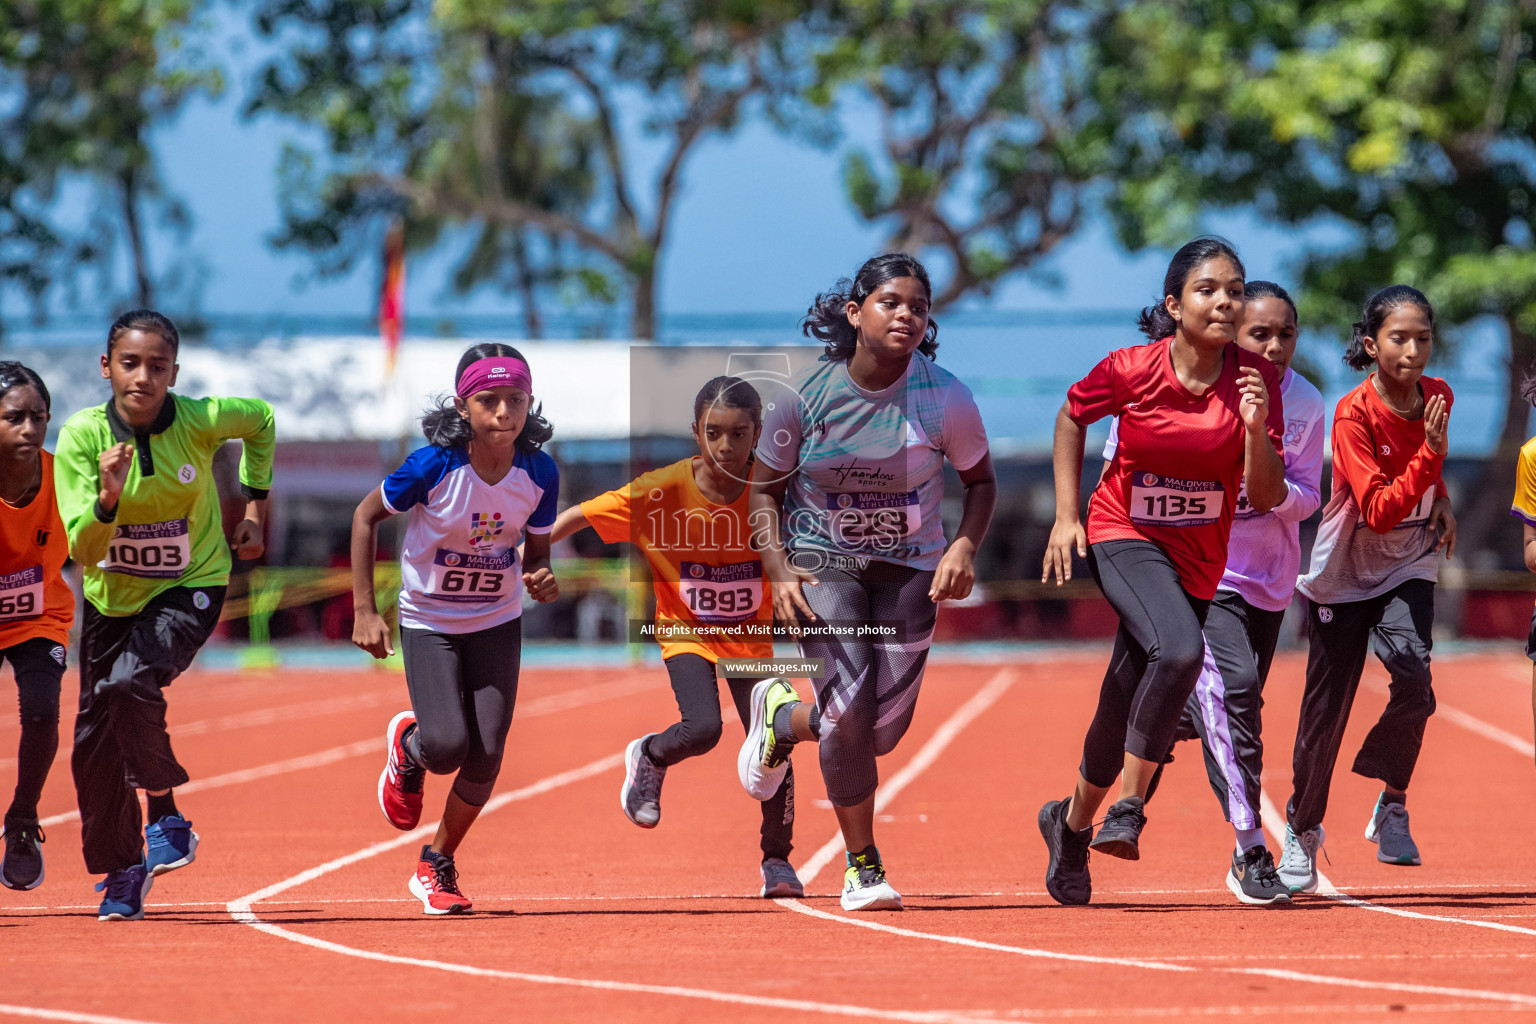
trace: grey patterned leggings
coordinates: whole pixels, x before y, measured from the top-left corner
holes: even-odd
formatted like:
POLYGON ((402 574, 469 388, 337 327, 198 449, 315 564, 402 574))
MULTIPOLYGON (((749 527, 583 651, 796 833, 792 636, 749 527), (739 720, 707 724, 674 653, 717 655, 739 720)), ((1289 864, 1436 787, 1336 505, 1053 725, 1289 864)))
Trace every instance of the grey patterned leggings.
POLYGON ((863 567, 821 568, 816 571, 819 584, 802 588, 806 600, 823 624, 847 627, 883 622, 904 624, 905 633, 891 639, 817 635, 800 640, 802 656, 826 660, 826 675, 815 683, 821 715, 819 756, 829 801, 836 806, 856 806, 874 794, 878 785, 877 756, 891 752, 910 726, 921 684, 937 611, 928 594, 934 572, 871 559, 863 567))

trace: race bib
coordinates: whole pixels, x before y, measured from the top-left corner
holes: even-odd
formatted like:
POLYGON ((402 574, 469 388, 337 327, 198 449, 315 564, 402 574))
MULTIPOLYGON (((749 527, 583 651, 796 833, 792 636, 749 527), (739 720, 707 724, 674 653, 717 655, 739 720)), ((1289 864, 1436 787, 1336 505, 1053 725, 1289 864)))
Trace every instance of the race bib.
POLYGON ((1400 529, 1420 527, 1427 522, 1431 514, 1433 504, 1436 498, 1435 490, 1432 486, 1418 501, 1414 507, 1407 513, 1402 521, 1395 528, 1400 529))
POLYGON ((115 528, 107 558, 97 565, 105 571, 140 577, 170 579, 178 578, 187 570, 190 560, 190 543, 187 518, 164 522, 120 525, 115 528))
POLYGON ((44 596, 44 577, 41 565, 0 577, 0 622, 4 622, 35 617, 42 613, 44 596))
POLYGON ((827 495, 831 538, 841 547, 848 549, 893 547, 917 532, 922 522, 918 495, 916 490, 904 493, 891 494, 880 492, 841 492, 827 495))
POLYGON ((1132 474, 1130 518, 1133 524, 1180 527, 1206 525, 1218 522, 1224 507, 1225 491, 1217 482, 1183 480, 1139 471, 1132 474))
POLYGON ((493 603, 512 593, 518 581, 514 573, 517 564, 515 550, 510 547, 498 555, 466 553, 438 548, 433 559, 430 576, 426 583, 425 596, 438 600, 461 603, 493 603))
POLYGON ((1246 484, 1240 486, 1235 506, 1234 518, 1243 519, 1259 515, 1246 495, 1246 484))
POLYGON ((762 589, 762 569, 759 560, 717 566, 685 561, 680 564, 679 594, 695 620, 706 623, 735 622, 755 617, 761 605, 762 589))

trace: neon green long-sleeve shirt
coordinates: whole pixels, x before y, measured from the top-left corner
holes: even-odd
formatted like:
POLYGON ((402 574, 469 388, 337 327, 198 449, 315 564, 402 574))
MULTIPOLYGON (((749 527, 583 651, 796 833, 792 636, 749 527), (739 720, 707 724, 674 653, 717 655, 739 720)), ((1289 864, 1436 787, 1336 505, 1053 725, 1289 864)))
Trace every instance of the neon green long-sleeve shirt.
POLYGON ((57 500, 73 557, 83 568, 85 597, 100 613, 115 617, 135 614, 158 593, 177 586, 221 586, 228 583, 231 559, 224 532, 212 466, 213 455, 226 440, 241 439, 245 444, 238 475, 248 498, 265 498, 271 485, 275 438, 273 412, 269 404, 257 399, 218 397, 193 399, 171 393, 150 430, 138 434, 119 417, 112 402, 77 412, 62 427, 54 459, 57 500), (135 444, 135 453, 115 514, 106 517, 98 504, 100 485, 99 457, 105 450, 125 440, 135 444))

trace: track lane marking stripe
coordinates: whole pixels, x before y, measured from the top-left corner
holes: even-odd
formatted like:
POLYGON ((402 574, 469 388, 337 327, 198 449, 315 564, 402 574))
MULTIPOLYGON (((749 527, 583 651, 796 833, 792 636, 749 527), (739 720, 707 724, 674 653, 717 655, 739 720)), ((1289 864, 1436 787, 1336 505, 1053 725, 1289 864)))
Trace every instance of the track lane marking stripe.
MULTIPOLYGON (((979 1024, 996 1018, 929 1012, 895 1010, 804 1000, 758 996, 678 986, 656 985, 501 970, 419 958, 398 956, 342 945, 259 920, 251 905, 387 851, 416 842, 436 832, 436 821, 403 835, 332 860, 228 903, 225 908, 236 921, 273 936, 320 950, 371 961, 426 968, 455 974, 567 987, 687 998, 705 1001, 862 1018, 906 1021, 915 1024, 979 1024)), ((536 796, 624 765, 622 751, 492 798, 481 812, 482 817, 508 804, 536 796)))

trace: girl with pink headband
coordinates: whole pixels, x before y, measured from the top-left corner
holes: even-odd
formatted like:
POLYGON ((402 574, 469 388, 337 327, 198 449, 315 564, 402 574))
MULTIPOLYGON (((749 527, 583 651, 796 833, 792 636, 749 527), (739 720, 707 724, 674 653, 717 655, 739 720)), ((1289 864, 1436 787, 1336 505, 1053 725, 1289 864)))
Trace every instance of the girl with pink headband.
POLYGON ((380 660, 393 654, 389 626, 377 610, 373 581, 378 524, 393 513, 410 515, 401 551, 400 638, 411 708, 395 714, 387 730, 388 755, 378 786, 380 806, 391 825, 405 832, 420 822, 425 774, 455 774, 435 838, 422 848, 408 887, 430 915, 465 913, 473 906, 459 888, 455 852, 494 788, 513 712, 520 662, 522 589, 538 602, 555 601, 559 589, 549 565, 550 531, 555 521, 559 474, 553 458, 541 448, 554 431, 533 405, 531 373, 520 352, 503 344, 478 344, 458 361, 454 399, 440 402, 422 421, 428 445, 416 451, 357 507, 352 527, 352 567, 355 612, 354 643, 380 660), (526 536, 521 562, 517 545, 526 536))

